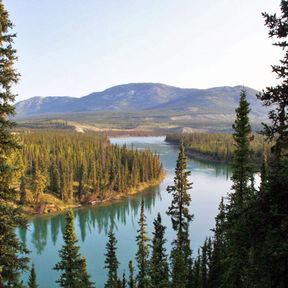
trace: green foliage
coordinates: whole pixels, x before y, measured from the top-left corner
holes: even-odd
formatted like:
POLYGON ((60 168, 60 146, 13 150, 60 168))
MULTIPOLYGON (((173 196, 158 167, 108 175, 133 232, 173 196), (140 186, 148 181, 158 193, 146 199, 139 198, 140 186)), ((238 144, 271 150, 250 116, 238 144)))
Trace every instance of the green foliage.
POLYGON ((26 184, 26 180, 24 176, 23 175, 20 179, 20 184, 19 191, 20 197, 20 201, 19 201, 21 205, 25 205, 26 203, 27 197, 26 184))
POLYGON ((142 198, 141 204, 140 217, 138 222, 139 226, 139 230, 137 231, 138 235, 137 234, 136 240, 138 248, 136 255, 136 259, 138 267, 137 283, 138 283, 137 287, 140 288, 145 288, 149 287, 149 281, 150 283, 149 274, 149 247, 148 245, 149 239, 147 235, 146 228, 147 224, 146 221, 146 217, 144 213, 144 201, 142 198))
MULTIPOLYGON (((196 159, 203 160, 228 163, 232 163, 235 150, 234 140, 232 134, 210 133, 192 133, 188 134, 168 134, 166 137, 166 141, 172 143, 179 144, 182 138, 188 156, 196 159)), ((250 135, 253 139, 250 146, 253 151, 252 159, 257 165, 261 165, 263 156, 263 154, 270 155, 270 151, 271 143, 265 143, 265 140, 263 136, 256 134, 250 135)))
POLYGON ((91 278, 89 274, 88 275, 87 266, 86 258, 82 256, 81 267, 80 279, 81 285, 80 287, 85 288, 95 288, 95 286, 93 282, 89 279, 91 278))
POLYGON ((125 146, 121 147, 116 145, 111 145, 106 136, 94 133, 59 132, 53 131, 41 132, 36 131, 29 133, 21 133, 19 136, 23 143, 23 149, 19 157, 23 163, 23 173, 26 181, 25 186, 26 190, 32 193, 33 203, 27 203, 36 205, 41 204, 43 193, 50 193, 58 197, 66 203, 77 202, 85 202, 91 199, 101 201, 121 193, 127 193, 132 190, 145 183, 156 181, 160 178, 163 172, 159 156, 147 150, 144 151, 130 150, 125 146))
POLYGON ((62 248, 59 252, 60 260, 55 266, 54 269, 58 271, 63 271, 59 278, 56 282, 61 286, 59 287, 68 288, 93 287, 93 283, 90 282, 86 267, 86 261, 81 256, 79 252, 79 246, 76 245, 78 241, 75 233, 73 219, 74 218, 73 213, 70 209, 66 215, 66 220, 65 231, 63 236, 64 240, 64 244, 62 248))
POLYGON ((249 104, 246 99, 246 95, 245 91, 241 91, 239 106, 236 110, 236 119, 233 125, 234 132, 233 135, 235 150, 233 156, 233 160, 232 164, 233 172, 231 179, 233 182, 232 188, 234 192, 230 194, 231 200, 231 205, 239 206, 239 208, 242 208, 243 204, 249 200, 251 196, 251 185, 250 181, 253 174, 252 157, 251 158, 252 152, 250 146, 250 142, 252 141, 251 134, 251 127, 248 115, 250 111, 249 104))
POLYGON ((168 186, 167 189, 168 193, 171 193, 173 198, 172 199, 171 206, 168 208, 167 215, 171 216, 172 224, 174 230, 178 232, 179 236, 181 236, 182 231, 187 230, 189 222, 192 220, 193 216, 190 214, 188 209, 191 201, 190 193, 189 195, 188 190, 192 188, 192 183, 190 183, 188 178, 191 173, 190 171, 187 171, 187 159, 185 153, 185 149, 182 141, 180 146, 180 150, 177 161, 175 170, 174 185, 172 186, 168 186))
POLYGON ((13 42, 16 35, 9 33, 13 26, 9 18, 8 12, 5 9, 2 0, 0 0, 0 92, 0 287, 21 287, 19 277, 21 272, 28 268, 27 263, 28 259, 22 256, 28 252, 15 235, 15 227, 26 227, 26 222, 20 209, 15 207, 14 203, 17 194, 13 187, 12 181, 15 176, 17 168, 16 165, 11 165, 11 160, 19 145, 10 129, 15 125, 8 118, 14 114, 14 108, 13 104, 15 96, 12 92, 12 88, 13 84, 17 83, 19 75, 14 68, 14 64, 17 59, 15 49, 13 49, 13 42))
POLYGON ((159 212, 157 217, 154 221, 154 229, 152 243, 152 254, 150 262, 151 285, 152 287, 165 288, 169 286, 169 272, 165 245, 166 241, 165 236, 165 231, 166 227, 162 225, 161 217, 159 212))
POLYGON ((181 142, 180 149, 175 170, 174 185, 167 188, 168 193, 172 193, 172 200, 171 205, 168 209, 167 214, 171 217, 173 229, 177 232, 177 239, 173 243, 173 247, 171 253, 171 260, 172 286, 179 288, 186 287, 189 273, 189 265, 191 254, 189 235, 189 224, 194 216, 189 213, 189 207, 191 200, 188 190, 192 188, 192 183, 190 183, 188 178, 191 172, 187 170, 187 159, 185 154, 185 150, 183 142, 181 142))
POLYGON ((282 0, 280 5, 281 15, 279 16, 275 14, 270 15, 267 13, 263 13, 265 20, 265 24, 269 29, 269 37, 277 40, 273 45, 280 47, 284 53, 284 58, 280 60, 280 64, 272 66, 272 70, 281 82, 280 84, 273 87, 267 87, 266 90, 259 94, 258 96, 264 105, 272 108, 269 113, 269 117, 272 123, 270 124, 264 124, 263 134, 270 139, 276 140, 273 148, 275 155, 287 155, 288 141, 288 122, 287 109, 288 101, 287 97, 288 85, 287 81, 288 55, 287 53, 288 49, 287 35, 288 31, 287 24, 288 23, 287 18, 288 13, 287 8, 287 1, 282 0))
POLYGON ((117 288, 118 284, 118 280, 117 271, 119 264, 118 259, 117 261, 116 249, 117 241, 113 232, 111 230, 108 234, 108 239, 109 239, 106 245, 106 251, 105 255, 106 257, 105 264, 105 268, 108 269, 108 278, 106 283, 105 284, 105 288, 117 288))
POLYGON ((247 275, 247 259, 249 259, 249 241, 252 230, 250 225, 254 220, 254 211, 250 211, 251 203, 254 199, 255 192, 251 184, 251 178, 253 174, 250 145, 251 137, 251 128, 248 115, 250 111, 246 96, 245 91, 241 91, 239 106, 236 110, 236 118, 233 127, 234 131, 233 136, 235 144, 235 151, 233 157, 233 165, 232 163, 233 173, 231 179, 233 182, 232 187, 232 191, 229 195, 229 202, 226 207, 226 214, 227 220, 225 229, 226 231, 226 242, 225 253, 226 258, 224 260, 226 264, 224 274, 225 287, 241 287, 245 286, 247 275))
POLYGON ((125 272, 123 272, 122 279, 122 283, 121 288, 127 288, 127 282, 125 272))
POLYGON ((279 84, 273 87, 267 87, 265 91, 258 95, 263 104, 271 108, 269 113, 270 123, 265 125, 262 132, 268 139, 273 140, 275 144, 272 148, 272 156, 268 163, 268 167, 264 165, 261 178, 264 182, 261 186, 261 192, 257 203, 260 208, 261 224, 260 222, 258 233, 261 237, 255 250, 259 259, 257 266, 264 276, 262 282, 271 287, 283 287, 287 286, 288 280, 288 251, 287 247, 288 231, 288 179, 287 175, 288 167, 288 117, 287 115, 288 103, 287 93, 288 89, 288 75, 287 71, 288 65, 288 44, 287 40, 288 30, 288 2, 283 0, 280 3, 280 15, 263 13, 265 20, 265 24, 269 29, 269 37, 276 40, 274 45, 281 48, 284 54, 283 58, 278 65, 273 65, 272 70, 280 81, 279 84), (261 266, 261 262, 267 264, 261 266))
POLYGON ((223 274, 223 262, 226 257, 225 244, 225 240, 226 235, 225 234, 226 216, 224 200, 222 196, 219 206, 219 210, 218 214, 215 219, 215 227, 212 231, 214 232, 214 237, 211 249, 212 249, 210 262, 207 283, 207 287, 211 288, 216 287, 220 287, 221 285, 223 274))
POLYGON ((34 264, 32 264, 32 268, 31 268, 29 277, 28 282, 28 287, 31 288, 38 288, 39 286, 37 284, 36 277, 35 268, 34 264))
POLYGON ((133 263, 130 259, 128 267, 129 269, 129 274, 128 287, 131 288, 136 288, 136 283, 134 277, 134 269, 135 271, 133 264, 133 263))
POLYGON ((196 259, 194 261, 194 266, 192 272, 192 287, 206 288, 211 287, 222 287, 215 283, 214 284, 212 284, 216 286, 211 286, 212 283, 210 279, 210 273, 212 261, 212 242, 210 238, 205 240, 204 244, 201 248, 201 253, 199 249, 198 251, 198 255, 196 259))

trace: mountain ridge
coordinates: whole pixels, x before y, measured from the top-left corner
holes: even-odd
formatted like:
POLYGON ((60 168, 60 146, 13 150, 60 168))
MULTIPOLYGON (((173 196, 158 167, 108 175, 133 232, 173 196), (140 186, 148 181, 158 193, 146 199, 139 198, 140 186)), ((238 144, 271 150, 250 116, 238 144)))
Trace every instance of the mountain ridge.
POLYGON ((234 113, 239 98, 240 92, 244 87, 247 93, 247 98, 251 105, 251 109, 254 116, 264 116, 266 110, 256 98, 257 90, 251 88, 238 85, 233 87, 229 86, 212 87, 207 89, 187 88, 181 88, 160 83, 149 83, 132 83, 119 85, 108 88, 100 92, 94 92, 79 98, 67 96, 36 96, 16 103, 15 105, 17 118, 41 117, 55 114, 80 113, 104 111, 127 112, 131 111, 138 112, 159 110, 180 111, 190 113, 210 113, 229 114, 234 113))

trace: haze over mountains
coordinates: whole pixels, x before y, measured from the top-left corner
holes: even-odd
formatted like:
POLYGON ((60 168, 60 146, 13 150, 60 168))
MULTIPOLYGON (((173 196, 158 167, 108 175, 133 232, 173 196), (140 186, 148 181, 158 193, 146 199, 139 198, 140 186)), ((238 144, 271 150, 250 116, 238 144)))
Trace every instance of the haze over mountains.
MULTIPOLYGON (((235 116, 235 109, 238 105, 239 101, 239 96, 243 86, 228 87, 228 86, 205 89, 187 89, 170 86, 158 83, 131 83, 112 87, 101 92, 95 92, 81 98, 69 97, 35 97, 16 103, 16 119, 63 119, 83 122, 93 124, 101 123, 101 127, 109 122, 109 127, 116 128, 122 123, 125 127, 134 128, 138 125, 149 125, 157 123, 158 126, 185 127, 196 122, 199 128, 201 124, 211 122, 214 126, 220 123, 231 123, 235 116)), ((256 97, 257 91, 253 89, 245 87, 251 110, 251 118, 259 122, 267 116, 267 110, 256 97)))
MULTIPOLYGON (((58 97, 34 97, 17 103, 16 106, 17 117, 23 117, 56 113, 84 112, 99 111, 99 110, 106 111, 112 110, 119 111, 135 111, 172 109, 173 110, 182 110, 195 112, 234 113, 234 110, 238 103, 240 91, 244 88, 242 86, 228 87, 219 87, 207 89, 186 89, 155 83, 135 83, 116 86, 112 87, 101 92, 95 92, 80 98, 66 96, 58 97)), ((260 116, 265 110, 255 96, 257 91, 250 88, 246 88, 248 99, 251 105, 253 114, 260 116)))

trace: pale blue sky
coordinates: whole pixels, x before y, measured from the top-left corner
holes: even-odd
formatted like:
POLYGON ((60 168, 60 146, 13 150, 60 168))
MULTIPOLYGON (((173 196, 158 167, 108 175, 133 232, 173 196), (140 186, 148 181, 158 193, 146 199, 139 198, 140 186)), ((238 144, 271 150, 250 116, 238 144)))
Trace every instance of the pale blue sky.
POLYGON ((274 76, 269 65, 277 63, 281 56, 277 48, 271 46, 261 12, 277 12, 280 1, 262 0, 57 0, 3 0, 13 22, 18 36, 15 43, 19 58, 17 68, 21 74, 21 80, 15 89, 19 96, 17 101, 34 96, 83 96, 95 91, 100 91, 115 85, 134 82, 158 82, 186 88, 206 88, 225 85, 233 86, 238 84, 260 89, 275 83, 274 76))

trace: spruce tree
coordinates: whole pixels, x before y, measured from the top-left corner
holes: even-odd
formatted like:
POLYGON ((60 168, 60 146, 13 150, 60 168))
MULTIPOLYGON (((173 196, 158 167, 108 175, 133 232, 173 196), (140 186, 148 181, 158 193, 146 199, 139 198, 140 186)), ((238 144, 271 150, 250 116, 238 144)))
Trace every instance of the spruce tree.
MULTIPOLYGON (((194 284, 190 287, 200 288, 201 282, 201 274, 200 265, 201 261, 200 256, 200 250, 198 250, 198 254, 194 262, 193 268, 192 272, 193 270, 192 276, 193 274, 193 278, 192 282, 194 284)), ((222 287, 220 286, 214 286, 217 287, 222 287)))
POLYGON ((34 203, 36 206, 41 202, 41 198, 44 192, 46 185, 46 177, 45 177, 43 172, 37 167, 33 179, 33 191, 34 203))
POLYGON ((118 260, 117 259, 116 251, 117 247, 116 248, 117 242, 116 237, 112 231, 111 230, 108 234, 108 241, 106 245, 106 250, 105 257, 106 255, 105 264, 105 268, 108 269, 108 278, 106 283, 105 284, 105 288, 117 288, 118 284, 118 280, 117 271, 119 264, 118 260))
POLYGON ((28 287, 31 288, 38 288, 39 286, 37 285, 36 276, 35 268, 34 264, 32 264, 32 268, 31 268, 29 277, 28 282, 28 287))
POLYGON ((234 131, 233 136, 235 144, 235 149, 233 157, 233 162, 232 166, 233 172, 231 179, 233 183, 232 186, 232 191, 229 195, 229 202, 227 206, 227 223, 226 227, 227 243, 227 252, 225 261, 226 265, 225 272, 225 287, 243 287, 247 281, 247 263, 249 247, 251 238, 254 228, 252 224, 255 219, 254 203, 254 196, 255 192, 251 185, 251 180, 253 172, 252 160, 251 159, 252 152, 250 147, 250 143, 253 139, 248 115, 250 111, 246 96, 246 92, 243 90, 240 95, 239 107, 236 110, 236 118, 233 127, 234 131))
POLYGON ((122 288, 127 288, 127 282, 125 272, 123 272, 122 279, 122 288))
MULTIPOLYGON (((79 246, 76 245, 78 241, 76 235, 74 228, 74 218, 72 210, 69 210, 67 213, 65 218, 66 222, 65 229, 63 237, 65 243, 62 248, 59 252, 60 260, 55 266, 54 269, 62 272, 59 279, 56 281, 61 287, 66 288, 74 288, 85 287, 84 284, 87 280, 87 276, 83 275, 87 273, 86 264, 81 256, 79 252, 79 246)), ((93 287, 92 282, 90 287, 93 287)))
POLYGON ((129 269, 129 274, 128 287, 131 288, 136 288, 136 285, 134 277, 134 269, 135 271, 133 264, 133 263, 130 259, 128 267, 129 269))
POLYGON ((165 288, 169 286, 169 272, 165 245, 166 241, 165 236, 165 231, 166 227, 162 225, 161 215, 158 213, 157 217, 154 221, 154 229, 152 243, 152 254, 150 262, 151 264, 150 271, 151 269, 151 283, 152 287, 165 288))
POLYGON ((288 3, 284 0, 280 0, 280 15, 263 13, 265 20, 265 24, 269 29, 269 37, 277 41, 273 44, 282 50, 284 55, 279 64, 271 66, 273 73, 275 73, 279 83, 273 87, 268 87, 258 95, 259 99, 263 101, 263 104, 271 109, 269 113, 270 123, 264 124, 264 128, 262 132, 268 139, 273 140, 275 144, 272 148, 272 154, 270 158, 267 178, 265 187, 262 190, 262 211, 265 221, 262 225, 265 227, 262 246, 262 255, 264 263, 267 263, 267 268, 263 276, 266 283, 270 283, 270 287, 285 287, 288 282, 288 252, 287 248, 288 230, 288 179, 287 175, 288 167, 288 118, 287 114, 288 106, 288 43, 288 3))
POLYGON ((230 195, 231 201, 237 205, 241 208, 243 204, 251 195, 251 187, 249 184, 254 171, 253 172, 252 159, 252 151, 249 143, 253 140, 252 133, 249 117, 250 108, 249 107, 249 103, 247 102, 246 91, 242 89, 240 96, 239 106, 236 110, 236 117, 235 122, 232 126, 234 130, 233 137, 235 145, 235 151, 233 155, 233 160, 232 164, 233 174, 231 178, 233 182, 232 188, 234 193, 230 195))
POLYGON ((142 199, 141 203, 140 218, 138 223, 139 225, 138 236, 137 234, 136 240, 138 248, 136 255, 136 260, 138 265, 137 286, 139 288, 145 288, 149 287, 149 280, 148 276, 149 264, 149 248, 148 243, 149 239, 147 235, 146 227, 147 225, 146 221, 146 217, 144 213, 144 200, 142 199))
POLYGON ((168 193, 171 193, 173 198, 170 206, 167 213, 171 217, 173 229, 179 233, 180 235, 182 231, 185 231, 193 217, 189 212, 189 206, 191 202, 191 198, 188 190, 192 188, 192 183, 190 183, 188 178, 191 173, 192 172, 187 170, 187 158, 185 154, 185 148, 183 142, 180 143, 180 149, 177 161, 175 170, 174 185, 172 186, 168 186, 167 189, 168 193))
POLYGON ((19 189, 20 197, 20 201, 19 201, 21 205, 25 205, 27 200, 26 198, 27 198, 26 184, 26 180, 24 175, 23 175, 20 180, 20 185, 19 189))
POLYGON ((92 282, 90 278, 91 278, 89 274, 88 275, 87 266, 86 258, 84 257, 82 257, 81 266, 81 271, 79 275, 80 275, 81 288, 94 288, 95 286, 93 282, 92 282))
POLYGON ((189 262, 191 257, 191 253, 189 235, 189 224, 192 220, 193 216, 189 211, 189 207, 191 200, 188 190, 192 188, 192 183, 190 183, 188 178, 191 172, 187 170, 187 159, 183 142, 181 140, 180 149, 175 169, 174 186, 167 186, 167 191, 172 194, 172 201, 171 205, 168 209, 167 214, 171 217, 173 229, 177 232, 177 238, 173 243, 173 247, 171 253, 171 260, 172 286, 179 288, 186 287, 189 273, 189 262))
POLYGON ((211 257, 208 281, 208 287, 211 288, 216 287, 220 287, 222 282, 223 272, 223 261, 225 258, 226 249, 225 251, 225 239, 226 241, 225 229, 226 215, 225 210, 224 199, 222 196, 219 206, 219 210, 218 214, 215 219, 215 227, 212 231, 214 232, 214 236, 212 253, 211 257))
POLYGON ((5 9, 2 0, 0 0, 0 91, 0 236, 0 287, 20 287, 20 273, 24 270, 28 268, 27 264, 28 260, 24 255, 28 252, 16 236, 15 231, 16 226, 26 228, 26 222, 20 209, 16 207, 15 202, 17 193, 11 184, 16 168, 10 165, 9 160, 13 151, 20 147, 11 131, 15 124, 8 118, 14 114, 14 108, 13 104, 16 95, 12 94, 12 86, 18 82, 19 75, 14 68, 14 64, 17 59, 16 55, 16 51, 13 47, 13 42, 16 34, 10 33, 13 25, 9 18, 8 12, 5 9))

